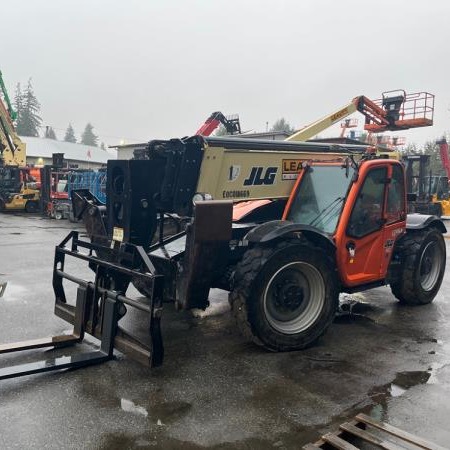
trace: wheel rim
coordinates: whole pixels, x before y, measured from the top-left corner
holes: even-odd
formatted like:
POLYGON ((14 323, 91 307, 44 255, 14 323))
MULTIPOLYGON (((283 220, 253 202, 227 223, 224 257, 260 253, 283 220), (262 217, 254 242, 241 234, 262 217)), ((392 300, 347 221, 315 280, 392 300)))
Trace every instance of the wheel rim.
POLYGON ((264 292, 264 311, 267 320, 272 327, 279 332, 285 334, 297 334, 309 328, 318 318, 324 306, 325 300, 325 284, 321 273, 312 265, 302 262, 292 262, 280 268, 271 278, 264 292))
POLYGON ((420 283, 423 290, 428 291, 432 290, 435 286, 439 278, 441 270, 442 264, 441 252, 437 243, 438 242, 429 242, 424 249, 421 255, 419 266, 420 283))

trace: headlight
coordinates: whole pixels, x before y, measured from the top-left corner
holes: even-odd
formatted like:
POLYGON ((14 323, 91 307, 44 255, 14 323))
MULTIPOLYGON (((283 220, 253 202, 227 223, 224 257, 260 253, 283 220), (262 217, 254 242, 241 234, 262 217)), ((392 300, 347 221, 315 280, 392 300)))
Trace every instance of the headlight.
POLYGON ((193 196, 192 200, 194 204, 198 202, 204 201, 207 200, 211 200, 213 199, 211 195, 207 193, 197 193, 193 196))

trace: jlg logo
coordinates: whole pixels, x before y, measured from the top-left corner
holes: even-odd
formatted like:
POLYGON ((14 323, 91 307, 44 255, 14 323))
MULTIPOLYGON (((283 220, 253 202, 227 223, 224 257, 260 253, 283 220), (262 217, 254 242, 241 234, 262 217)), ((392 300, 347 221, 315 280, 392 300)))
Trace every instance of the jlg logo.
POLYGON ((246 186, 255 185, 270 185, 274 184, 275 178, 277 171, 277 167, 269 167, 264 172, 264 167, 252 167, 251 172, 248 178, 242 183, 246 186))

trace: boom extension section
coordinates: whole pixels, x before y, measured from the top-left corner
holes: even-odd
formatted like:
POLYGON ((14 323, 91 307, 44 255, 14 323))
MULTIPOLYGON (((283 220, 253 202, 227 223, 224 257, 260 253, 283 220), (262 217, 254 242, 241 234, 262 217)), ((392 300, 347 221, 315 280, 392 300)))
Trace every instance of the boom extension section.
POLYGON ((394 131, 433 125, 434 105, 434 95, 424 92, 408 94, 402 90, 397 91, 390 91, 383 93, 381 99, 371 100, 364 96, 355 97, 351 102, 338 110, 327 116, 314 122, 290 136, 285 140, 292 141, 305 141, 310 139, 331 126, 352 114, 358 111, 365 116, 365 122, 364 129, 371 133, 377 133, 387 131, 394 131))

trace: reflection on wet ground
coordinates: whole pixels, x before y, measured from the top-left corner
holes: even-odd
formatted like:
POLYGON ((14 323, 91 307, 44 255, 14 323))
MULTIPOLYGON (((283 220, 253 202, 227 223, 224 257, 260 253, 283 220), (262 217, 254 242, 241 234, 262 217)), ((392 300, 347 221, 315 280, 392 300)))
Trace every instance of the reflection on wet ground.
POLYGON ((398 373, 392 382, 381 386, 376 387, 369 392, 369 396, 374 404, 368 408, 367 412, 376 419, 382 421, 386 420, 386 413, 391 399, 403 395, 411 388, 418 385, 425 384, 428 382, 432 374, 431 371, 410 371, 398 373))
MULTIPOLYGON (((448 430, 450 375, 450 305, 447 300, 450 283, 447 275, 441 293, 433 304, 417 308, 399 306, 386 287, 360 294, 342 295, 340 312, 330 329, 317 344, 301 352, 269 353, 240 337, 230 315, 226 292, 212 291, 210 308, 193 316, 175 311, 171 305, 165 303, 162 324, 166 348, 166 359, 163 367, 150 370, 119 354, 117 360, 96 367, 6 381, 0 384, 0 448, 153 449, 297 449, 362 412, 424 436, 431 429, 434 434, 425 437, 444 444, 450 439, 448 430)), ((11 216, 0 220, 0 229, 7 238, 0 241, 0 281, 9 281, 0 305, 0 343, 58 334, 69 328, 68 324, 54 317, 51 278, 54 245, 62 240, 68 230, 62 221, 57 223, 11 216)), ((146 322, 130 315, 120 322, 135 332, 147 332, 146 322)))

